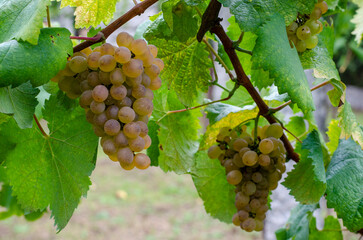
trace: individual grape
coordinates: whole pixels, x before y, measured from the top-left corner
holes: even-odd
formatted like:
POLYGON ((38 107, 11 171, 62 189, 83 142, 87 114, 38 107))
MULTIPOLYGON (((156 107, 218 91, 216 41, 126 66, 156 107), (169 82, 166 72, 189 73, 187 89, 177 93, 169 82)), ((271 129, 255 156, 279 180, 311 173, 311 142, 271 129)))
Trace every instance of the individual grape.
POLYGON ((278 182, 270 182, 269 187, 268 189, 271 190, 271 191, 276 189, 278 185, 278 182))
POLYGON ((81 52, 75 52, 72 57, 72 58, 78 56, 80 56, 84 58, 87 58, 87 55, 85 53, 81 52))
POLYGON ((117 155, 118 154, 110 154, 112 155, 108 155, 109 159, 114 162, 118 162, 117 155))
POLYGON ((66 93, 67 97, 71 99, 77 99, 80 95, 80 94, 73 91, 73 88, 71 91, 66 93))
POLYGON ((153 64, 154 64, 159 67, 159 68, 161 72, 164 68, 164 63, 161 59, 157 58, 155 58, 153 62, 153 64))
POLYGON ((296 22, 292 22, 286 29, 287 30, 287 34, 289 35, 293 35, 295 34, 298 27, 298 24, 296 22))
POLYGON ((87 80, 85 80, 81 82, 80 85, 80 90, 83 92, 88 90, 92 90, 92 89, 91 85, 90 87, 87 80))
POLYGON ((138 121, 136 122, 140 127, 140 136, 143 137, 147 136, 148 132, 148 128, 146 123, 142 121, 138 121))
POLYGON ((93 70, 94 70, 98 69, 99 65, 99 60, 101 56, 101 53, 99 52, 95 52, 95 51, 93 52, 88 56, 87 61, 88 67, 93 70))
POLYGON ((311 49, 315 48, 318 44, 318 36, 316 35, 314 35, 309 38, 310 39, 305 40, 306 46, 307 49, 311 49))
POLYGON ((247 151, 247 153, 246 151, 242 157, 242 160, 245 165, 248 166, 252 166, 256 164, 258 160, 258 156, 256 152, 252 151, 247 151))
POLYGON ((148 88, 147 87, 145 93, 144 97, 150 100, 153 100, 154 96, 154 94, 152 90, 148 88))
POLYGON ((162 83, 160 78, 158 77, 152 79, 151 80, 150 84, 148 88, 150 88, 152 90, 157 90, 161 87, 162 83))
POLYGON ((72 77, 64 77, 60 79, 58 83, 58 87, 64 92, 67 92, 71 91, 72 87, 72 82, 76 80, 72 77))
POLYGON ((142 78, 141 85, 142 83, 145 87, 149 87, 151 83, 151 80, 149 76, 144 73, 142 74, 142 78))
POLYGON ((239 210, 243 209, 247 204, 248 206, 249 200, 250 202, 250 197, 246 195, 241 192, 239 192, 236 194, 235 201, 235 205, 238 210, 239 210))
POLYGON ((115 50, 114 46, 108 43, 103 43, 105 44, 102 44, 100 48, 100 52, 102 56, 105 55, 113 55, 115 54, 115 50))
POLYGON ((238 170, 234 170, 230 171, 227 175, 227 179, 228 183, 233 184, 231 185, 236 185, 240 183, 242 179, 242 173, 238 170))
POLYGON ((138 98, 133 104, 133 108, 136 113, 140 115, 147 115, 151 113, 152 113, 153 108, 153 104, 152 101, 146 98, 138 98))
POLYGON ((145 142, 145 146, 144 149, 148 149, 151 145, 152 141, 149 135, 147 135, 143 138, 145 142))
POLYGON ((115 154, 117 150, 115 146, 114 141, 111 139, 107 139, 102 145, 103 150, 105 154, 110 155, 115 154))
POLYGON ((111 136, 117 135, 120 131, 121 127, 120 123, 117 120, 113 119, 109 119, 111 120, 107 120, 104 125, 104 129, 105 133, 111 136))
POLYGON ((301 40, 298 40, 297 44, 296 45, 296 50, 299 52, 304 52, 307 48, 306 49, 306 45, 305 41, 301 40))
POLYGON ((120 163, 129 164, 133 163, 134 155, 131 149, 127 147, 123 147, 125 148, 120 148, 117 152, 117 158, 120 163))
POLYGON ((248 147, 248 143, 243 139, 240 138, 236 139, 233 143, 233 149, 238 152, 243 148, 246 147, 248 147))
POLYGON ((289 38, 291 48, 292 48, 297 45, 297 44, 299 40, 296 35, 290 35, 289 38))
POLYGON ((264 227, 264 225, 263 221, 257 220, 255 218, 256 228, 255 226, 255 231, 262 231, 264 227))
POLYGON ((135 120, 140 121, 141 121, 147 124, 149 119, 150 118, 146 115, 140 115, 136 114, 135 119, 135 120))
POLYGON ((120 86, 114 85, 110 88, 110 94, 113 98, 117 100, 121 100, 126 97, 127 94, 127 90, 125 86, 123 85, 118 85, 120 86))
POLYGON ((276 123, 272 123, 274 124, 269 125, 266 130, 265 133, 266 137, 273 137, 277 139, 281 137, 282 137, 283 133, 283 130, 280 124, 276 123))
MULTIPOLYGON (((268 205, 264 204, 265 205, 261 205, 260 208, 255 212, 258 214, 262 214, 267 212, 269 208, 268 205)), ((269 192, 267 191, 263 191, 267 194, 263 197, 266 198, 267 198, 269 192)))
POLYGON ((148 50, 141 55, 136 56, 136 58, 142 60, 144 68, 145 67, 149 67, 153 64, 154 60, 154 58, 152 54, 151 54, 149 50, 148 50))
POLYGON ((158 66, 154 64, 153 64, 149 67, 145 67, 145 73, 152 79, 156 78, 160 74, 160 70, 158 66))
POLYGON ((102 71, 106 72, 110 72, 116 67, 116 63, 115 58, 111 55, 104 55, 100 57, 99 62, 99 67, 102 71))
POLYGON ((124 164, 126 163, 119 162, 120 165, 123 169, 128 171, 134 169, 135 167, 135 165, 134 160, 133 162, 129 164, 124 164))
POLYGON ((271 160, 269 156, 264 154, 260 154, 258 158, 258 161, 261 166, 269 166, 271 162, 271 160))
POLYGON ((90 109, 93 113, 98 114, 102 113, 105 110, 106 106, 103 102, 99 103, 99 102, 92 101, 90 105, 90 109))
POLYGON ((260 213, 256 214, 255 218, 258 220, 262 221, 266 218, 266 214, 264 213, 260 213))
POLYGON ((208 150, 208 157, 212 159, 216 159, 217 158, 222 154, 222 150, 216 145, 211 146, 208 150))
POLYGON ((125 75, 123 74, 121 69, 119 68, 115 68, 114 70, 110 72, 110 82, 115 85, 120 85, 124 83, 126 79, 125 75))
POLYGON ((146 92, 146 88, 141 84, 139 84, 137 85, 132 87, 132 96, 137 99, 140 98, 144 97, 146 92))
POLYGON ((100 50, 101 46, 98 46, 94 48, 93 51, 94 52, 100 52, 100 50))
POLYGON ((94 125, 93 124, 93 128, 95 135, 97 135, 98 137, 102 137, 106 136, 106 134, 102 128, 98 126, 94 125))
POLYGON ((116 103, 119 105, 116 105, 120 108, 126 106, 131 107, 132 105, 132 100, 128 97, 124 97, 123 99, 116 103))
POLYGON ((323 27, 322 23, 318 20, 315 20, 311 19, 309 20, 304 24, 309 27, 312 35, 315 35, 320 33, 321 31, 322 33, 323 27))
MULTIPOLYGON (((127 77, 126 80, 126 84, 131 87, 138 85, 142 83, 142 75, 139 75, 139 76, 135 78, 127 77)), ((130 90, 131 92, 131 89, 130 90)))
POLYGON ((133 38, 129 33, 125 32, 122 32, 117 35, 116 40, 118 46, 123 46, 129 48, 130 48, 131 43, 135 40, 133 38))
POLYGON ((74 76, 76 73, 71 70, 70 68, 70 64, 69 60, 66 64, 66 66, 62 71, 61 69, 61 74, 64 76, 74 76))
POLYGON ((301 26, 297 29, 296 33, 297 37, 301 40, 305 40, 309 38, 310 38, 311 34, 310 28, 308 26, 304 25, 302 26, 301 26))
POLYGON ((93 119, 95 114, 90 110, 87 110, 86 115, 86 119, 89 123, 93 124, 93 119))
POLYGON ((238 213, 235 213, 232 218, 232 221, 235 226, 240 226, 240 222, 241 224, 238 213))
POLYGON ((125 125, 123 129, 125 136, 131 139, 137 138, 139 135, 141 131, 140 126, 135 122, 130 122, 125 125))
POLYGON ((324 14, 328 11, 328 6, 326 2, 324 1, 318 3, 314 6, 321 9, 323 15, 324 14))
POLYGON ((249 217, 249 213, 248 212, 244 210, 240 210, 239 212, 238 210, 238 214, 240 221, 244 221, 245 220, 249 217))
POLYGON ((155 59, 157 56, 158 50, 156 46, 154 45, 150 45, 152 44, 148 45, 148 50, 149 48, 150 52, 155 59))
POLYGON ((114 53, 115 60, 119 63, 123 64, 129 62, 131 59, 131 53, 129 49, 126 47, 122 46, 120 47, 115 49, 115 55, 114 53))
POLYGON ((128 123, 133 121, 135 117, 135 113, 133 109, 129 107, 123 107, 119 110, 118 115, 118 119, 123 123, 128 123))
POLYGON ((110 77, 110 72, 107 72, 99 71, 99 79, 102 84, 107 85, 111 84, 110 77))
POLYGON ((250 207, 255 210, 258 210, 256 209, 260 208, 261 204, 259 200, 257 199, 252 199, 250 202, 250 207))
POLYGON ((108 96, 108 89, 103 85, 98 85, 93 89, 92 94, 93 100, 97 102, 102 102, 106 100, 108 96))
POLYGON ((133 41, 130 46, 130 50, 136 55, 141 55, 148 50, 148 47, 146 41, 143 39, 137 39, 133 41))
POLYGON ((114 138, 115 145, 118 147, 126 147, 128 144, 128 140, 126 136, 124 135, 123 131, 120 131, 114 138))
POLYGON ((317 20, 319 20, 321 18, 322 14, 322 9, 318 8, 320 7, 315 7, 310 15, 310 19, 317 20))
POLYGON ((135 165, 138 169, 143 169, 141 170, 148 168, 150 166, 151 162, 150 158, 145 154, 141 153, 139 153, 135 155, 134 159, 135 165))
POLYGON ((259 150, 264 154, 268 154, 272 152, 274 148, 274 146, 273 142, 269 139, 263 139, 259 144, 259 150))
POLYGON ((139 152, 143 150, 145 146, 145 142, 143 138, 139 136, 137 137, 129 140, 129 147, 132 151, 137 152, 139 152))
POLYGON ((249 135, 245 135, 247 136, 243 136, 242 139, 244 139, 248 144, 249 145, 253 145, 254 143, 254 139, 249 135))
POLYGON ((105 101, 104 102, 107 106, 114 105, 116 105, 117 100, 116 100, 109 94, 105 101))
POLYGON ((256 227, 256 223, 254 219, 253 218, 249 218, 247 219, 240 224, 241 228, 248 232, 252 232, 256 227))
POLYGON ((263 177, 261 173, 257 172, 256 172, 252 174, 252 180, 256 183, 258 183, 262 181, 263 177))
POLYGON ((240 155, 241 159, 246 152, 252 150, 250 148, 246 147, 242 148, 239 152, 239 157, 240 155))
POLYGON ((252 181, 249 181, 245 182, 242 186, 242 192, 245 194, 250 196, 250 195, 254 194, 256 190, 256 186, 255 183, 252 182, 252 181))
POLYGON ((232 159, 233 163, 237 166, 240 167, 240 168, 245 166, 242 161, 242 159, 238 153, 235 153, 232 159))
POLYGON ((87 77, 87 81, 89 86, 94 87, 100 84, 101 83, 99 79, 99 74, 96 72, 92 72, 90 73, 89 73, 87 77))
POLYGON ((103 127, 105 123, 108 119, 105 112, 103 112, 94 116, 93 123, 101 127, 103 127))
POLYGON ((234 170, 238 170, 239 168, 238 166, 234 165, 233 161, 231 160, 233 159, 227 159, 224 163, 223 167, 224 165, 226 172, 227 173, 228 173, 234 170))
POLYGON ((119 109, 116 105, 111 105, 107 107, 106 111, 106 115, 108 119, 113 119, 117 120, 118 119, 118 115, 119 109))
POLYGON ((129 62, 125 63, 122 67, 123 72, 126 76, 135 78, 142 74, 143 70, 144 70, 143 67, 142 61, 141 61, 137 59, 131 59, 129 62))

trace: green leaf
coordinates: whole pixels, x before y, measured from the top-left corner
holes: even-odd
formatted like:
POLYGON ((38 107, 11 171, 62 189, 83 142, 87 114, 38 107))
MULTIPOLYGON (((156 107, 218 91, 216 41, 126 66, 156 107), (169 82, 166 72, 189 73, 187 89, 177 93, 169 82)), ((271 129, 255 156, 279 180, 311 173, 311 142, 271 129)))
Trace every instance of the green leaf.
POLYGON ((41 30, 39 37, 38 45, 32 45, 26 42, 18 42, 15 40, 8 41, 0 44, 0 87, 10 86, 15 87, 20 85, 23 83, 30 81, 33 86, 34 87, 42 85, 47 82, 61 70, 64 68, 67 61, 68 54, 72 54, 72 43, 69 37, 71 32, 64 28, 46 28, 41 30))
MULTIPOLYGON (((240 108, 246 105, 251 105, 255 103, 250 95, 249 95, 247 90, 243 87, 239 87, 235 92, 232 97, 228 100, 227 101, 223 101, 223 103, 235 106, 240 107, 240 108)), ((236 83, 231 80, 226 83, 226 88, 230 90, 231 91, 236 83)), ((228 97, 229 93, 230 92, 224 91, 223 90, 221 97, 222 99, 228 97)))
POLYGON ((74 108, 75 104, 74 101, 70 101, 65 95, 59 94, 57 96, 53 95, 46 103, 43 115, 48 124, 49 134, 48 138, 42 135, 36 125, 31 129, 19 130, 14 121, 10 121, 0 126, 2 134, 1 138, 17 145, 8 155, 5 162, 7 167, 6 171, 10 184, 13 188, 13 195, 17 197, 19 204, 26 210, 36 211, 45 209, 49 205, 58 230, 63 229, 66 225, 80 201, 80 198, 86 194, 91 183, 89 177, 94 167, 94 161, 97 155, 98 137, 95 136, 90 125, 86 121, 84 115, 84 110, 79 107, 74 108))
POLYGON ((14 38, 18 40, 23 40, 35 45, 38 43, 38 37, 40 33, 40 30, 43 26, 43 19, 46 15, 46 7, 50 5, 50 0, 5 0, 0 3, 0 24, 1 28, 0 37, 0 42, 8 41, 14 38))
POLYGON ((329 9, 333 10, 335 12, 340 12, 345 10, 347 5, 348 0, 325 0, 325 1, 328 5, 329 9))
POLYGON ((332 119, 328 127, 328 131, 327 134, 329 138, 330 141, 326 144, 328 148, 328 149, 331 154, 335 152, 338 146, 341 133, 342 129, 339 126, 339 121, 335 119, 332 119))
POLYGON ((346 139, 350 137, 352 137, 362 148, 363 150, 363 131, 358 122, 355 115, 352 110, 350 103, 346 101, 338 110, 339 115, 338 113, 339 126, 340 126, 342 130, 342 134, 346 139))
MULTIPOLYGON (((303 117, 297 116, 292 116, 291 118, 290 116, 290 121, 285 126, 286 128, 296 136, 298 136, 298 137, 302 135, 307 131, 306 127, 305 120, 303 117)), ((287 133, 288 138, 290 141, 296 139, 289 133, 287 133)))
POLYGON ((193 163, 194 156, 198 149, 199 141, 198 143, 199 135, 198 133, 200 128, 199 117, 201 117, 200 111, 196 110, 170 114, 165 115, 168 111, 172 110, 185 109, 178 99, 174 91, 170 91, 165 84, 155 93, 153 102, 154 106, 153 116, 160 126, 159 134, 158 134, 160 153, 158 160, 160 168, 166 171, 173 171, 179 174, 183 174, 189 172, 194 162, 193 163))
MULTIPOLYGON (((272 19, 264 24, 257 33, 258 37, 253 51, 252 62, 252 70, 262 69, 269 72, 269 79, 274 79, 274 83, 278 88, 280 94, 287 92, 292 102, 297 104, 304 114, 308 114, 315 109, 308 83, 297 53, 295 49, 291 49, 290 45, 288 41, 285 26, 281 16, 275 15, 272 19)), ((252 78, 256 79, 253 72, 252 74, 252 78)), ((261 85, 264 87, 268 86, 267 84, 261 85)))
POLYGON ((325 192, 326 188, 326 184, 324 162, 324 157, 319 134, 315 129, 307 137, 302 144, 300 155, 301 155, 300 161, 296 164, 294 169, 290 172, 283 183, 284 186, 290 189, 290 194, 293 195, 296 200, 303 204, 309 204, 318 203, 321 197, 325 192))
MULTIPOLYGON (((296 19, 298 12, 302 14, 309 14, 313 8, 315 4, 316 0, 299 0, 295 1, 287 0, 278 0, 274 1, 258 0, 250 1, 252 0, 219 0, 225 7, 229 7, 232 14, 236 16, 236 20, 243 32, 257 32, 259 27, 265 22, 272 16, 277 13, 282 16, 284 16, 284 24, 288 25, 291 22, 296 19)), ((277 44, 273 41, 270 41, 274 44, 277 44)))
POLYGON ((356 13, 351 21, 353 23, 356 25, 354 31, 351 33, 355 35, 355 41, 359 44, 360 44, 363 36, 363 1, 357 0, 353 1, 358 5, 359 8, 357 9, 356 13))
POLYGON ((327 204, 329 208, 334 208, 337 213, 338 217, 343 219, 344 226, 346 226, 350 231, 354 232, 363 228, 363 151, 360 146, 355 143, 351 138, 347 140, 340 140, 339 145, 333 156, 326 173, 327 177, 327 204))
POLYGON ((201 151, 196 154, 195 165, 191 171, 193 181, 199 195, 203 201, 206 212, 210 214, 211 216, 220 220, 224 222, 231 223, 233 214, 237 211, 234 203, 235 199, 235 195, 234 186, 228 183, 226 179, 225 169, 222 167, 217 159, 211 159, 207 156, 206 151, 201 151))
POLYGON ((33 121, 33 115, 35 111, 35 107, 37 106, 38 102, 36 98, 37 94, 40 93, 38 89, 33 88, 29 82, 27 82, 15 88, 8 87, 0 88, 0 112, 6 114, 13 115, 13 116, 17 123, 20 128, 31 128, 33 121))
POLYGON ((324 239, 335 240, 343 240, 343 235, 342 233, 340 224, 338 220, 332 216, 329 216, 325 218, 324 224, 324 228, 320 231, 316 228, 316 219, 317 218, 313 217, 310 223, 310 231, 309 240, 320 240, 324 239))
POLYGON ((152 142, 151 146, 147 149, 147 155, 150 157, 151 161, 151 166, 158 166, 158 160, 160 153, 159 146, 159 142, 158 133, 160 128, 158 124, 154 121, 150 120, 148 123, 148 127, 149 131, 148 134, 150 137, 152 142))

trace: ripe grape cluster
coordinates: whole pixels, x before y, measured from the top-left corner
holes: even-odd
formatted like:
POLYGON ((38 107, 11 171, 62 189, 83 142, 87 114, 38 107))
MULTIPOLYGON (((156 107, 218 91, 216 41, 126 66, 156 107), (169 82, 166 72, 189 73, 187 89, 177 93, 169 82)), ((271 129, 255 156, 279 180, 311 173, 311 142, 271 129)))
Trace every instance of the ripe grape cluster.
POLYGON ((147 123, 153 109, 153 90, 161 88, 161 80, 158 75, 164 67, 163 61, 157 57, 157 48, 153 45, 148 45, 144 39, 135 39, 126 32, 120 32, 116 39, 118 47, 106 43, 93 49, 87 48, 74 54, 67 63, 66 67, 55 76, 52 80, 58 83, 59 88, 71 99, 79 98, 79 105, 85 109, 87 121, 92 124, 95 134, 101 138, 101 146, 110 159, 119 162, 122 168, 130 170, 136 167, 140 169, 147 169, 151 162, 149 157, 143 153, 138 153, 150 147, 151 139, 148 134, 147 123))
POLYGON ((226 176, 228 183, 236 186, 235 190, 236 194, 235 199, 235 205, 238 211, 234 215, 232 220, 234 225, 239 226, 247 232, 263 230, 264 224, 263 222, 266 217, 266 213, 268 210, 268 199, 269 191, 277 188, 278 182, 285 171, 286 150, 282 142, 279 138, 283 135, 283 130, 280 124, 273 124, 257 128, 257 138, 253 138, 255 131, 252 131, 252 136, 246 132, 246 126, 243 126, 240 135, 238 132, 227 127, 221 129, 217 137, 217 144, 209 148, 208 155, 211 159, 218 159, 221 165, 225 167, 226 176))
POLYGON ((298 52, 303 52, 307 49, 312 49, 316 47, 318 43, 318 35, 323 29, 323 25, 319 20, 323 14, 327 12, 328 6, 326 2, 322 0, 319 0, 315 6, 312 12, 309 16, 299 16, 297 20, 293 22, 286 28, 288 36, 290 42, 293 42, 298 52))

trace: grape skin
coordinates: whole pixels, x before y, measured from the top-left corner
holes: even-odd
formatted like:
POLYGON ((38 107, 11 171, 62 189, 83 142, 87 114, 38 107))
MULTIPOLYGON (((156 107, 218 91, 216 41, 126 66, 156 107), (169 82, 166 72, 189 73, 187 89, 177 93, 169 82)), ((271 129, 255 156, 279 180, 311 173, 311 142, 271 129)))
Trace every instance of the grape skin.
POLYGON ((106 121, 104 125, 104 129, 105 133, 111 136, 117 135, 119 132, 121 128, 121 127, 120 123, 117 120, 111 119, 107 121, 106 121))
POLYGON ((148 168, 150 166, 151 162, 150 158, 145 154, 141 153, 139 153, 135 155, 134 159, 135 165, 137 168, 142 170, 148 168))

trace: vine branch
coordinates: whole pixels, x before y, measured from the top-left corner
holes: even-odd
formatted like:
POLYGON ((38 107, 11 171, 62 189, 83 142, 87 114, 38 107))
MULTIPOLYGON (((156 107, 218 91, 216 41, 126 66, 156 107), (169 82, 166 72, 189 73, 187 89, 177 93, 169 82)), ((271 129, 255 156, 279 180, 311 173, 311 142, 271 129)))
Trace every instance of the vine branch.
MULTIPOLYGON (((123 15, 107 26, 107 27, 100 31, 104 35, 104 39, 107 39, 114 31, 133 18, 144 13, 146 9, 147 9, 158 1, 159 0, 144 0, 136 5, 128 11, 123 15)), ((86 41, 81 43, 77 45, 73 48, 73 52, 77 52, 82 50, 96 43, 103 41, 102 37, 100 40, 96 41, 86 41)))

